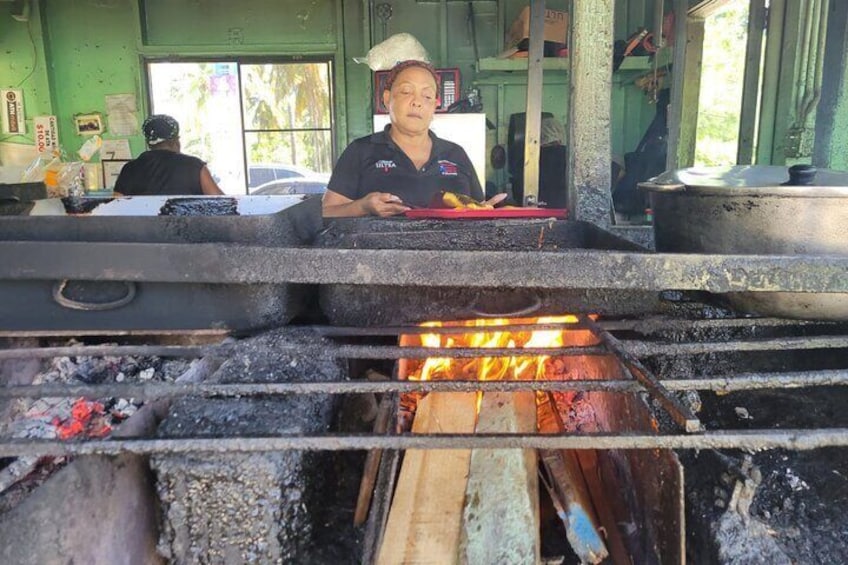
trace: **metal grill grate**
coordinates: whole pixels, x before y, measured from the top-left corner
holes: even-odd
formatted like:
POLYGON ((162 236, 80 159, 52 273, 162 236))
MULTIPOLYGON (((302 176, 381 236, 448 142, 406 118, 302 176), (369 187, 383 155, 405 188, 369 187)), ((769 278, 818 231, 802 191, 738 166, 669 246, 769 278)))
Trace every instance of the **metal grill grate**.
MULTIPOLYGON (((795 352, 804 356, 810 351, 830 350, 840 356, 848 349, 848 330, 841 324, 745 318, 694 321, 663 318, 593 322, 583 317, 579 324, 551 324, 499 326, 497 330, 590 329, 603 339, 603 346, 523 349, 522 353, 561 356, 615 354, 636 378, 631 380, 366 382, 357 381, 214 384, 133 384, 8 386, 0 389, 0 398, 79 397, 99 398, 114 396, 147 399, 183 397, 247 397, 261 395, 431 392, 436 391, 515 391, 519 390, 645 392, 658 402, 684 431, 672 430, 657 434, 579 434, 563 436, 494 434, 454 435, 345 435, 341 434, 159 439, 92 439, 71 441, 3 438, 0 442, 0 456, 28 456, 81 454, 223 452, 263 452, 292 449, 307 450, 528 447, 554 449, 691 449, 722 448, 806 450, 829 446, 848 446, 848 428, 827 428, 827 421, 811 429, 705 429, 673 393, 685 391, 731 391, 804 388, 848 385, 848 353, 839 369, 747 372, 676 378, 675 374, 653 374, 644 361, 661 356, 682 358, 728 351, 743 356, 765 351, 795 352), (729 331, 752 334, 775 330, 784 335, 725 339, 693 339, 692 333, 729 331)), ((280 350, 347 359, 393 359, 435 357, 489 357, 514 354, 516 349, 440 349, 385 345, 386 337, 418 333, 470 333, 469 327, 424 328, 414 327, 357 328, 316 326, 309 329, 332 340, 332 347, 311 348, 300 343, 282 341, 280 350)), ((0 359, 28 359, 64 356, 145 355, 171 357, 226 356, 233 343, 199 346, 123 345, 114 346, 94 345, 0 349, 0 359)))

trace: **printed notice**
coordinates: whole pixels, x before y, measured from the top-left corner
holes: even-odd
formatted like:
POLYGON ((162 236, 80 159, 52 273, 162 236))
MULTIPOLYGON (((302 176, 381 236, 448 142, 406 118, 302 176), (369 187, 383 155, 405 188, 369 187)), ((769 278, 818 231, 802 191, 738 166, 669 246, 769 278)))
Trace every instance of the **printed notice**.
POLYGON ((101 159, 110 160, 128 160, 132 159, 131 151, 129 141, 125 139, 103 139, 100 151, 101 159))
POLYGON ((23 102, 23 94, 21 89, 2 89, 0 92, 0 98, 2 98, 2 131, 6 134, 25 134, 26 132, 23 102))
POLYGON ((116 136, 128 136, 135 135, 139 132, 137 108, 135 94, 131 93, 115 94, 105 96, 106 109, 108 116, 109 132, 116 136))
POLYGON ((38 153, 50 153, 58 148, 58 133, 56 116, 49 115, 47 116, 37 116, 33 118, 33 125, 36 149, 38 153))

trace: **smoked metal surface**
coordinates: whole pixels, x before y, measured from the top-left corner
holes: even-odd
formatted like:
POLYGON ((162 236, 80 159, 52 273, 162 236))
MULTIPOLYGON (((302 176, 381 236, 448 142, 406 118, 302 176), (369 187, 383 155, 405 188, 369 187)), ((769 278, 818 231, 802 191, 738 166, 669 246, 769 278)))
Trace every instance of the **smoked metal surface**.
MULTIPOLYGON (((0 330, 111 331, 208 330, 212 328, 243 331, 285 325, 306 306, 316 289, 302 285, 283 283, 260 283, 250 286, 239 283, 206 284, 195 277, 183 277, 178 280, 160 281, 133 276, 147 270, 144 254, 124 256, 125 266, 101 264, 93 256, 106 246, 141 245, 152 250, 161 247, 163 266, 173 261, 167 247, 173 243, 190 250, 195 246, 240 245, 294 247, 308 244, 321 227, 320 198, 280 197, 275 198, 267 213, 218 215, 221 205, 235 204, 236 198, 195 198, 162 200, 169 204, 179 199, 184 209, 188 207, 186 200, 195 203, 190 207, 202 215, 157 215, 155 209, 141 215, 106 215, 79 216, 49 215, 0 217, 0 240, 3 248, 8 244, 17 264, 8 270, 0 265, 0 294, 16 299, 0 301, 0 330), (57 244, 70 243, 73 257, 64 257, 64 262, 77 264, 83 276, 51 276, 48 264, 57 244)), ((142 203, 152 196, 117 200, 123 204, 142 203)), ((196 262, 194 267, 215 269, 196 262)))
POLYGON ((9 241, 0 246, 0 280, 60 280, 64 279, 209 283, 281 283, 383 285, 397 286, 480 287, 575 289, 701 290, 716 293, 739 291, 764 292, 848 292, 848 257, 828 256, 727 255, 654 253, 593 250, 570 250, 554 252, 504 251, 475 251, 293 248, 235 244, 173 243, 33 242, 9 241))

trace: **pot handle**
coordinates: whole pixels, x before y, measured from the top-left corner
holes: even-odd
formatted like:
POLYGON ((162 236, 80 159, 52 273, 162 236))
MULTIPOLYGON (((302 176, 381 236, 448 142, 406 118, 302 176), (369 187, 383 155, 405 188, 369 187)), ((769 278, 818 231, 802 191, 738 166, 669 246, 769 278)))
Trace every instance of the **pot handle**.
POLYGON ((483 310, 479 304, 480 296, 479 293, 468 307, 469 311, 482 318, 510 318, 519 317, 531 314, 539 309, 542 305, 542 299, 538 293, 532 293, 529 298, 529 303, 525 306, 508 311, 495 312, 483 310))
POLYGON ((65 308, 84 311, 102 311, 119 308, 128 304, 135 298, 136 292, 136 284, 132 282, 123 281, 126 291, 125 295, 118 299, 108 302, 97 303, 75 300, 65 296, 64 292, 69 281, 67 278, 54 284, 52 292, 54 301, 65 308))
POLYGON ((657 192, 670 192, 681 191, 685 189, 686 185, 682 183, 666 183, 660 184, 647 180, 649 181, 638 182, 637 186, 639 189, 657 192))

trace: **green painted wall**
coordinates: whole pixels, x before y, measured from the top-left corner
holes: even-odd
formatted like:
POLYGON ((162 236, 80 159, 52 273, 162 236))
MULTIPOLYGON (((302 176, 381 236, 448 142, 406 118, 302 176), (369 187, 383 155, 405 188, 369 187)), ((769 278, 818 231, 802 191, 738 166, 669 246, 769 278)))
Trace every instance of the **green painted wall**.
POLYGON ((0 88, 19 88, 23 90, 27 135, 0 135, 0 141, 7 141, 17 143, 33 144, 32 127, 32 116, 47 115, 52 114, 52 107, 42 31, 42 24, 37 4, 34 5, 28 22, 20 22, 12 18, 12 4, 0 3, 0 73, 0 88))
MULTIPOLYGON (((75 114, 99 112, 106 115, 105 96, 110 94, 135 93, 138 105, 142 103, 138 53, 136 49, 135 14, 131 0, 113 0, 105 3, 86 0, 48 0, 42 3, 48 38, 48 59, 61 143, 66 152, 76 152, 86 139, 75 134, 73 118, 75 114)), ((136 154, 145 148, 141 138, 131 138, 131 147, 136 154)), ((112 137, 107 128, 104 138, 112 137)))
MULTIPOLYGON (((352 57, 365 55, 371 46, 391 34, 403 31, 417 35, 437 65, 460 67, 464 89, 476 82, 481 89, 486 113, 499 128, 490 134, 490 144, 501 141, 510 113, 524 111, 526 79, 519 73, 477 73, 468 17, 468 3, 442 0, 392 0, 392 16, 385 22, 377 17, 369 0, 239 0, 32 0, 34 9, 29 23, 17 22, 10 17, 11 4, 0 2, 0 86, 24 88, 27 117, 53 112, 59 118, 61 142, 68 151, 75 151, 83 141, 72 132, 73 114, 105 111, 105 95, 130 92, 136 96, 140 122, 147 108, 142 62, 145 57, 269 55, 276 56, 320 55, 332 57, 335 73, 336 149, 341 150, 350 139, 369 133, 371 128, 371 72, 366 66, 352 62, 352 57)), ((613 154, 620 154, 633 149, 656 111, 644 94, 632 85, 633 73, 615 76, 613 96, 613 154)), ((476 0, 474 4, 478 56, 493 57, 503 48, 503 33, 527 0, 476 0)), ((654 0, 616 0, 615 39, 623 39, 640 27, 653 28, 654 0)), ((543 107, 565 122, 567 118, 567 71, 546 72, 543 107)), ((565 10, 568 0, 548 0, 548 7, 565 10)), ((130 140, 136 154, 144 148, 140 135, 130 140)), ((10 141, 31 142, 31 138, 19 137, 10 141)))

